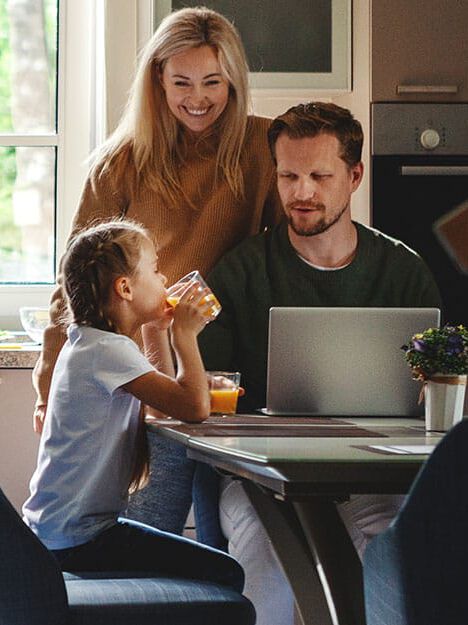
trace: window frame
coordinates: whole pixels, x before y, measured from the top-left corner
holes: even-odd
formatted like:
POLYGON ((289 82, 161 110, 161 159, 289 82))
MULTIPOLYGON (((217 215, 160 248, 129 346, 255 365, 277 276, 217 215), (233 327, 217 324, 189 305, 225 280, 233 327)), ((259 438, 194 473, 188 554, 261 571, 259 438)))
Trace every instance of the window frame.
MULTIPOLYGON (((81 192, 88 168, 87 159, 93 147, 94 124, 92 103, 94 95, 93 66, 95 23, 95 0, 82 0, 75 2, 60 0, 58 16, 57 107, 57 132, 44 135, 1 135, 0 145, 44 145, 56 147, 57 152, 56 169, 55 261, 56 266, 64 250, 71 223, 81 192)), ((0 329, 20 330, 19 306, 47 306, 54 286, 45 284, 34 285, 14 284, 0 285, 0 329)))

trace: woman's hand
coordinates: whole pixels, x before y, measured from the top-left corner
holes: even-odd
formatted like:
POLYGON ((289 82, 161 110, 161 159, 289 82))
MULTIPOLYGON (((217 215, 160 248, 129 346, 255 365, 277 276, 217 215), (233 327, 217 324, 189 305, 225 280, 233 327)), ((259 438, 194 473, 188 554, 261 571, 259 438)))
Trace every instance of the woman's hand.
POLYGON ((33 429, 37 434, 41 434, 42 432, 45 419, 46 416, 47 404, 39 404, 41 405, 36 405, 33 414, 33 429))

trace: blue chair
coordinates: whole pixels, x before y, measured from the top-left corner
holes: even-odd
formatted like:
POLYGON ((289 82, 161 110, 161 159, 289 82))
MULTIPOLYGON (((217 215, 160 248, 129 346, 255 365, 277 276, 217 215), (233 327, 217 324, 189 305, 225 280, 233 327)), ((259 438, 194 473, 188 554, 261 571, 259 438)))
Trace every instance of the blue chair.
POLYGON ((231 589, 214 583, 192 580, 149 577, 144 574, 120 573, 90 573, 62 574, 53 557, 21 519, 0 489, 0 625, 220 625, 255 625, 255 612, 253 606, 245 597, 231 589))
POLYGON ((399 514, 387 530, 372 540, 364 554, 364 582, 367 625, 466 625, 468 621, 468 419, 453 428, 442 440, 421 470, 399 514))

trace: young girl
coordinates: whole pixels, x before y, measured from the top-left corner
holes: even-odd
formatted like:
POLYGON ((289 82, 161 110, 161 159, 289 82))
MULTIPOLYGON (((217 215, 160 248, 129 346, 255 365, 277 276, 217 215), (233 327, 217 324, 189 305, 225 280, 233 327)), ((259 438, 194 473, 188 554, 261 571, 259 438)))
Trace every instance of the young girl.
POLYGON ((64 287, 72 323, 68 329, 68 339, 60 354, 54 371, 47 419, 41 440, 37 467, 30 484, 31 495, 23 506, 24 520, 55 556, 63 570, 136 570, 208 580, 231 585, 240 591, 244 576, 239 565, 227 555, 185 539, 118 517, 126 507, 129 489, 138 487, 148 469, 141 450, 144 434, 141 401, 168 415, 187 421, 202 421, 209 415, 209 396, 206 378, 196 338, 206 322, 208 305, 201 302, 206 293, 198 291, 195 283, 183 288, 178 306, 174 309, 166 303, 166 279, 159 271, 156 251, 146 231, 132 222, 119 221, 101 224, 79 234, 71 241, 63 261, 64 287), (160 369, 155 369, 143 355, 131 338, 142 324, 153 322, 161 331, 170 328, 172 345, 177 363, 177 374, 174 378, 169 341, 161 353, 160 369))

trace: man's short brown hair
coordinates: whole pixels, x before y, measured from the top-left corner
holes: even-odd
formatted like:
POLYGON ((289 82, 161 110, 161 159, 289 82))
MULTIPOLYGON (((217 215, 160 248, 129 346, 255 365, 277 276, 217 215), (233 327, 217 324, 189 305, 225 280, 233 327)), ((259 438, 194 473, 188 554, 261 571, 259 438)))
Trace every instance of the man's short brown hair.
POLYGON ((284 132, 290 139, 297 139, 316 136, 323 133, 336 136, 341 146, 341 152, 340 157, 350 168, 361 161, 363 138, 363 133, 361 125, 353 116, 349 110, 331 103, 315 102, 310 102, 292 107, 283 114, 273 120, 268 131, 268 138, 270 149, 273 159, 276 165, 275 145, 279 136, 284 132))

